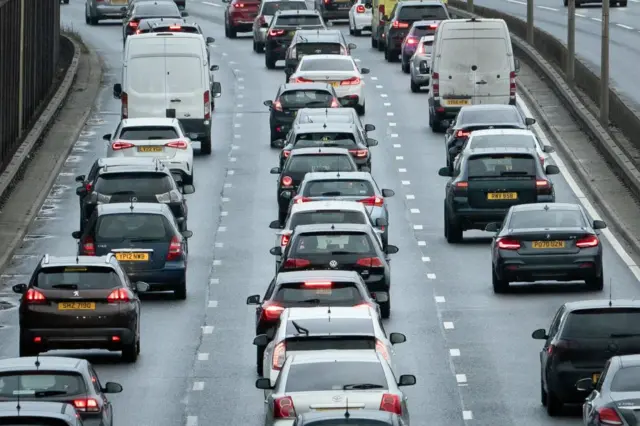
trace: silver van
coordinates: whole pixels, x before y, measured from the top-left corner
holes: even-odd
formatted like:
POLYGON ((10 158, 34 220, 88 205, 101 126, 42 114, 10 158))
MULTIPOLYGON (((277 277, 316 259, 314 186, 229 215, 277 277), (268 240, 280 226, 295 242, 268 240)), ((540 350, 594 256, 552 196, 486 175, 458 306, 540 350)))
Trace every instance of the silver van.
POLYGON ((436 31, 431 62, 431 79, 429 87, 429 114, 430 126, 434 132, 443 131, 448 125, 449 121, 455 117, 462 106, 484 104, 503 104, 516 105, 516 74, 519 70, 519 62, 514 56, 509 32, 505 21, 501 19, 472 19, 456 19, 442 21, 436 31))

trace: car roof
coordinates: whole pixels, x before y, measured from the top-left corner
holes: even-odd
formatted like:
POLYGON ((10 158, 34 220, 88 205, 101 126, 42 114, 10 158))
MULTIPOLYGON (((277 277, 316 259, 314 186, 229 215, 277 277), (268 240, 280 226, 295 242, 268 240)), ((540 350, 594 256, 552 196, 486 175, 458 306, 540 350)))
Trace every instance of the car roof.
POLYGON ((314 90, 331 89, 330 85, 326 83, 287 83, 282 85, 280 89, 281 93, 289 91, 302 90, 314 90))
POLYGON ((618 356, 622 368, 632 367, 636 366, 640 366, 640 354, 631 354, 627 355, 624 355, 618 356))
POLYGON ((635 300, 635 299, 594 299, 590 300, 583 300, 564 303, 565 308, 570 312, 586 309, 619 308, 640 308, 640 299, 635 300))
POLYGON ((345 148, 329 147, 312 147, 310 148, 298 148, 290 152, 289 157, 304 155, 330 154, 334 155, 338 154, 345 155, 350 155, 349 151, 345 148))
POLYGON ((351 132, 355 131, 357 127, 354 122, 333 122, 329 121, 321 123, 317 122, 305 123, 303 122, 299 123, 295 131, 296 135, 297 134, 320 132, 351 132))
POLYGON ((287 317, 289 321, 308 319, 306 320, 327 319, 347 319, 351 318, 356 319, 372 319, 372 311, 358 307, 330 307, 330 314, 327 307, 292 307, 285 309, 289 312, 287 317))
POLYGON ((306 233, 342 231, 349 232, 370 232, 370 226, 365 224, 357 224, 337 223, 335 224, 318 224, 298 225, 295 230, 296 234, 306 233))
POLYGON ((523 129, 484 129, 480 130, 476 130, 471 132, 471 137, 478 136, 491 136, 514 135, 526 135, 535 138, 535 134, 531 130, 523 129))
POLYGON ((120 126, 124 127, 157 126, 168 126, 179 127, 179 121, 175 118, 169 118, 159 117, 153 118, 133 118, 123 119, 120 126))
POLYGON ((131 209, 131 203, 114 203, 110 204, 98 204, 97 209, 98 215, 103 215, 124 213, 128 213, 159 214, 165 215, 171 211, 167 205, 162 203, 133 203, 134 209, 131 209))
MULTIPOLYGON (((357 423, 357 420, 372 420, 394 424, 393 420, 398 418, 398 414, 377 410, 351 410, 349 413, 349 422, 353 422, 357 423)), ((320 420, 343 420, 345 416, 344 412, 338 410, 334 411, 323 411, 307 412, 300 415, 304 421, 314 422, 320 420)))
POLYGON ((522 204, 511 207, 512 211, 530 211, 553 210, 583 210, 579 204, 569 203, 530 203, 528 204, 522 204))
POLYGON ((514 147, 497 147, 475 148, 474 149, 472 145, 471 148, 462 152, 467 156, 479 156, 489 154, 533 154, 537 155, 535 148, 531 147, 516 146, 514 147))
POLYGON ((304 181, 306 182, 314 180, 362 180, 373 181, 373 178, 371 174, 367 172, 310 172, 305 175, 304 181))
POLYGON ((46 356, 40 357, 21 357, 0 359, 0 371, 3 372, 11 371, 38 370, 57 370, 62 371, 77 372, 87 361, 83 359, 66 357, 46 356), (36 366, 36 362, 39 362, 39 367, 36 366))
MULTIPOLYGON (((301 61, 308 60, 318 60, 337 59, 347 61, 347 60, 353 62, 353 58, 352 57, 348 55, 326 54, 320 54, 316 55, 305 55, 301 60, 301 61)), ((301 84, 305 84, 307 83, 303 83, 301 84)))
MULTIPOLYGON (((71 420, 73 416, 78 414, 72 405, 65 402, 43 401, 35 401, 21 400, 19 401, 6 401, 0 402, 0 418, 11 417, 18 415, 25 418, 32 417, 53 418, 60 419, 71 420), (20 408, 18 411, 18 405, 20 408)), ((36 424, 38 421, 34 421, 30 424, 36 424)), ((21 424, 17 422, 13 424, 21 424)))
POLYGON ((279 272, 276 277, 276 283, 281 284, 303 282, 307 280, 323 279, 335 281, 351 281, 358 280, 358 273, 354 271, 332 270, 318 271, 309 270, 305 271, 279 272))
POLYGON ((375 351, 360 351, 338 350, 323 350, 321 351, 311 351, 294 353, 290 355, 292 365, 299 364, 325 363, 330 362, 363 362, 380 363, 380 359, 378 355, 375 351))
POLYGON ((302 212, 317 211, 327 210, 354 211, 365 213, 367 213, 367 211, 363 204, 355 201, 331 200, 324 200, 320 201, 314 201, 297 204, 293 204, 291 212, 291 215, 302 212))
POLYGON ((113 254, 102 256, 51 256, 45 253, 40 264, 41 268, 67 266, 96 266, 114 268, 110 261, 113 257, 113 254))

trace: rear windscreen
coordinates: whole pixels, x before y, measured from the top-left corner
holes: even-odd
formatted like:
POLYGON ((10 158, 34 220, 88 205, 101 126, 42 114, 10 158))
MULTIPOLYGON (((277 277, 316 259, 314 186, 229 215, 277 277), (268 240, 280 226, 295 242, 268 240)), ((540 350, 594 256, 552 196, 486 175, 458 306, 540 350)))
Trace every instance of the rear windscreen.
POLYGON ((517 211, 513 212, 509 223, 508 228, 512 229, 533 228, 574 228, 587 226, 581 213, 576 210, 557 210, 553 209, 543 211, 539 210, 521 211, 517 211))
POLYGON ((374 189, 370 181, 363 180, 320 180, 316 181, 310 181, 304 187, 304 191, 303 196, 312 197, 334 197, 338 196, 359 197, 367 197, 375 195, 374 189))
POLYGON ((167 193, 173 189, 172 178, 164 173, 113 173, 109 174, 104 174, 98 177, 95 187, 95 191, 101 194, 108 195, 154 195, 167 193))
POLYGON ((330 107, 333 100, 333 94, 325 90, 293 90, 284 92, 280 97, 279 100, 283 108, 304 108, 309 104, 314 103, 314 107, 316 107, 316 102, 318 108, 325 107, 330 107))
POLYGON ((174 32, 191 33, 195 33, 199 34, 200 32, 198 28, 197 27, 189 26, 158 26, 153 28, 153 32, 174 32))
POLYGON ((311 284, 300 283, 282 284, 278 289, 272 300, 285 303, 296 303, 325 304, 355 305, 363 301, 363 297, 355 283, 325 283, 328 285, 319 285, 315 282, 311 284))
POLYGON ((467 123, 472 124, 477 124, 481 123, 489 125, 495 124, 512 123, 522 124, 524 126, 522 119, 519 114, 515 109, 507 108, 502 108, 498 109, 494 109, 466 110, 461 113, 456 120, 457 127, 463 126, 467 123))
POLYGON ((611 383, 610 390, 612 392, 640 392, 640 366, 631 366, 618 370, 615 374, 611 383))
POLYGON ((172 229, 164 216, 156 214, 121 213, 123 214, 113 214, 101 216, 98 221, 96 226, 95 235, 96 240, 104 242, 108 241, 119 242, 125 241, 134 242, 150 242, 169 241, 173 235, 172 229))
POLYGON ((534 137, 530 135, 489 135, 475 136, 473 134, 466 147, 480 148, 505 147, 519 147, 536 148, 536 141, 534 137))
POLYGON ((343 172, 352 171, 356 171, 357 167, 354 164, 350 156, 344 155, 318 154, 313 155, 299 155, 291 156, 285 172, 297 173, 318 172, 326 172, 339 171, 343 172))
POLYGON ((324 146, 331 147, 352 148, 356 147, 355 137, 353 133, 341 132, 315 132, 313 133, 307 133, 297 134, 294 143, 297 148, 312 147, 324 146))
MULTIPOLYGON (((0 425, 3 426, 70 426, 66 421, 61 419, 48 417, 45 412, 42 416, 4 416, 0 417, 0 425)), ((319 426, 319 424, 315 425, 319 426)))
POLYGON ((638 329, 638 324, 640 324, 640 309, 626 308, 604 308, 600 309, 593 309, 574 311, 567 318, 565 326, 562 331, 562 338, 569 339, 610 339, 614 335, 627 335, 638 329))
POLYGON ((179 136, 174 127, 170 126, 141 126, 137 127, 127 127, 122 130, 119 139, 128 140, 158 140, 179 138, 179 136))
POLYGON ((175 3, 163 2, 158 2, 148 3, 144 2, 146 3, 141 3, 136 7, 134 12, 135 16, 152 17, 170 17, 181 18, 180 11, 175 3))
POLYGON ((327 350, 375 350, 376 340, 375 336, 328 336, 326 337, 287 338, 286 342, 286 347, 287 351, 304 351, 327 350))
POLYGON ((121 286, 121 281, 118 275, 110 268, 104 267, 73 265, 73 266, 43 268, 38 274, 34 285, 39 288, 44 289, 79 290, 110 289, 121 286))
POLYGON ((415 21, 418 20, 446 20, 448 17, 446 10, 443 6, 437 5, 416 5, 414 6, 405 6, 401 7, 397 17, 398 21, 409 20, 415 21))
POLYGON ((84 379, 80 374, 68 372, 53 372, 32 370, 34 371, 14 372, 6 372, 0 375, 0 398, 9 398, 14 399, 18 396, 31 397, 41 397, 56 396, 60 398, 66 395, 72 396, 85 393, 86 389, 84 379))
POLYGON ((303 212, 295 213, 292 217, 289 225, 289 229, 294 230, 299 225, 322 224, 347 223, 356 224, 365 224, 369 223, 367 219, 362 212, 354 211, 317 211, 313 212, 303 212))
POLYGON ((296 50, 298 58, 306 55, 323 54, 341 54, 341 43, 301 43, 296 45, 296 50))
POLYGON ((412 35, 419 38, 425 36, 429 35, 433 35, 435 32, 436 28, 431 28, 428 26, 417 26, 413 28, 412 35))
POLYGON ((322 22, 319 16, 311 15, 294 15, 290 16, 279 16, 274 26, 295 26, 293 27, 302 26, 322 26, 322 22))
POLYGON ((299 70, 302 71, 354 71, 355 69, 353 63, 348 59, 316 59, 311 57, 308 59, 301 62, 299 70))
POLYGON ((303 256, 325 254, 329 255, 333 254, 376 255, 375 247, 367 234, 363 233, 339 233, 319 234, 310 234, 300 235, 295 241, 291 251, 291 257, 297 257, 293 254, 303 256))
POLYGON ((338 391, 351 388, 360 384, 378 385, 383 390, 388 388, 387 379, 381 364, 376 360, 375 362, 333 361, 293 364, 290 368, 286 383, 285 392, 338 391))
POLYGON ((516 177, 520 176, 525 177, 536 176, 536 159, 529 155, 508 155, 498 154, 494 155, 472 156, 468 161, 468 178, 494 177, 516 177))
POLYGON ((304 10, 308 9, 305 1, 285 1, 283 2, 269 2, 265 3, 262 12, 263 15, 272 16, 278 11, 289 10, 304 10))

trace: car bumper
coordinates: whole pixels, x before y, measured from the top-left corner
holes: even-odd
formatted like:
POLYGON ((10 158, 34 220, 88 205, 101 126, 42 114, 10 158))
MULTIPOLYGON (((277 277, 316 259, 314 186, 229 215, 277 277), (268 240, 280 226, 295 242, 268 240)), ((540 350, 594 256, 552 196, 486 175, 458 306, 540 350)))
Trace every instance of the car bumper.
POLYGON ((168 267, 158 270, 136 271, 130 271, 125 269, 131 282, 142 281, 148 283, 150 287, 149 291, 164 291, 173 290, 186 280, 186 262, 176 262, 176 266, 172 267, 168 267))
POLYGON ((34 343, 35 347, 40 347, 42 351, 60 349, 104 349, 116 351, 121 349, 123 345, 132 343, 135 338, 135 331, 125 328, 74 328, 42 329, 38 328, 28 329, 21 328, 22 337, 28 342, 33 342, 35 337, 41 337, 41 343, 34 343), (119 337, 119 341, 114 341, 113 336, 119 337))
POLYGON ((376 274, 365 276, 361 274, 361 276, 365 282, 366 286, 370 293, 384 292, 388 292, 390 287, 390 283, 386 279, 385 275, 381 274, 376 274))
POLYGON ((267 40, 265 43, 265 52, 268 53, 271 58, 275 60, 285 60, 286 52, 289 46, 290 41, 284 45, 283 43, 271 41, 271 42, 267 40))
POLYGON ((126 15, 121 9, 127 6, 126 2, 125 4, 121 5, 97 5, 93 11, 93 16, 99 19, 121 19, 126 15))
POLYGON ((600 374, 605 365, 600 368, 578 368, 572 367, 549 371, 547 375, 547 390, 555 394, 563 403, 576 404, 584 402, 584 399, 588 396, 589 392, 581 392, 576 389, 576 382, 581 379, 587 378, 591 378, 594 373, 600 374))
POLYGON ((186 119, 179 119, 179 121, 183 127, 186 135, 193 141, 200 141, 206 138, 210 138, 211 134, 211 120, 207 119, 200 118, 186 119))
MULTIPOLYGON (((191 175, 193 171, 193 148, 190 144, 187 149, 178 151, 174 157, 163 156, 151 157, 147 155, 139 156, 139 157, 156 158, 158 159, 173 172, 176 171, 182 174, 191 175)), ((114 151, 108 148, 106 157, 111 158, 137 157, 136 151, 130 150, 124 150, 114 151), (123 152, 124 151, 133 151, 129 153, 123 152)))
POLYGON ((416 67, 411 76, 413 82, 417 84, 425 86, 430 84, 430 74, 420 74, 418 70, 418 67, 416 67))
POLYGON ((339 99, 347 98, 352 100, 351 104, 347 106, 358 105, 362 106, 365 104, 364 91, 364 85, 360 84, 361 85, 347 86, 339 86, 334 88, 337 95, 339 99))
POLYGON ((248 32, 253 30, 254 18, 249 19, 243 18, 231 18, 230 21, 231 27, 235 30, 239 32, 248 32))
POLYGON ((372 19, 370 14, 357 14, 357 13, 353 15, 353 20, 354 26, 356 30, 365 31, 371 31, 371 19, 372 19))
POLYGON ((547 280, 560 281, 567 281, 582 280, 600 275, 602 270, 602 259, 599 255, 587 254, 547 255, 519 255, 515 253, 505 253, 502 249, 496 265, 496 271, 500 277, 512 281, 520 281, 531 282, 547 280))

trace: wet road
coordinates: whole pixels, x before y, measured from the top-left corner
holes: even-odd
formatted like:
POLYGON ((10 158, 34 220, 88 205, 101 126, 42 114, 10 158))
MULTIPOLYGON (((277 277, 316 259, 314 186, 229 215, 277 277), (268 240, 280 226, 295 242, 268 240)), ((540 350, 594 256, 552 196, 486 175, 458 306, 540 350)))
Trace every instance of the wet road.
MULTIPOLYGON (((188 299, 181 302, 158 296, 143 300, 141 357, 135 365, 119 364, 119 355, 81 352, 63 353, 86 356, 95 363, 103 381, 120 381, 125 391, 113 397, 116 425, 261 425, 263 409, 262 393, 255 389, 254 311, 245 305, 246 295, 265 292, 273 271, 273 260, 268 251, 275 239, 267 224, 276 218, 275 179, 268 170, 277 164, 277 152, 268 148, 268 113, 261 101, 272 98, 284 78, 282 70, 266 71, 263 56, 252 52, 250 39, 224 39, 221 5, 191 2, 187 9, 216 43, 211 56, 221 66, 216 78, 223 84, 223 96, 218 100, 214 115, 213 156, 196 158, 196 193, 189 196, 191 230, 188 299)), ((389 201, 391 220, 390 243, 399 246, 401 252, 392 258, 392 315, 385 328, 407 334, 408 342, 397 348, 401 373, 414 373, 419 385, 408 389, 413 425, 487 425, 514 426, 579 424, 578 418, 549 419, 539 402, 538 342, 530 338, 531 330, 548 326, 557 306, 571 299, 607 297, 570 286, 527 286, 511 295, 495 296, 491 290, 489 241, 483 232, 454 247, 444 241, 442 205, 445 180, 436 174, 445 161, 442 137, 429 131, 425 94, 412 94, 398 64, 385 64, 381 54, 371 49, 368 37, 348 39, 359 45, 353 56, 372 71, 366 78, 367 114, 363 121, 378 126, 372 136, 381 142, 373 151, 373 173, 381 187, 394 189, 397 195, 389 201)), ((62 8, 63 19, 101 54, 107 68, 104 85, 93 120, 85 129, 17 256, 1 277, 4 284, 24 282, 42 254, 74 254, 76 242, 69 236, 79 223, 73 176, 86 173, 93 160, 105 152, 101 134, 112 132, 118 119, 119 103, 111 97, 111 87, 121 73, 121 35, 119 25, 84 26, 83 4, 73 3, 62 8)), ((608 242, 605 248, 606 281, 613 280, 615 297, 638 296, 637 280, 608 242)), ((0 312, 0 357, 17 356, 17 316, 15 309, 0 312)), ((577 202, 567 182, 559 175, 554 180, 559 201, 577 202)))

